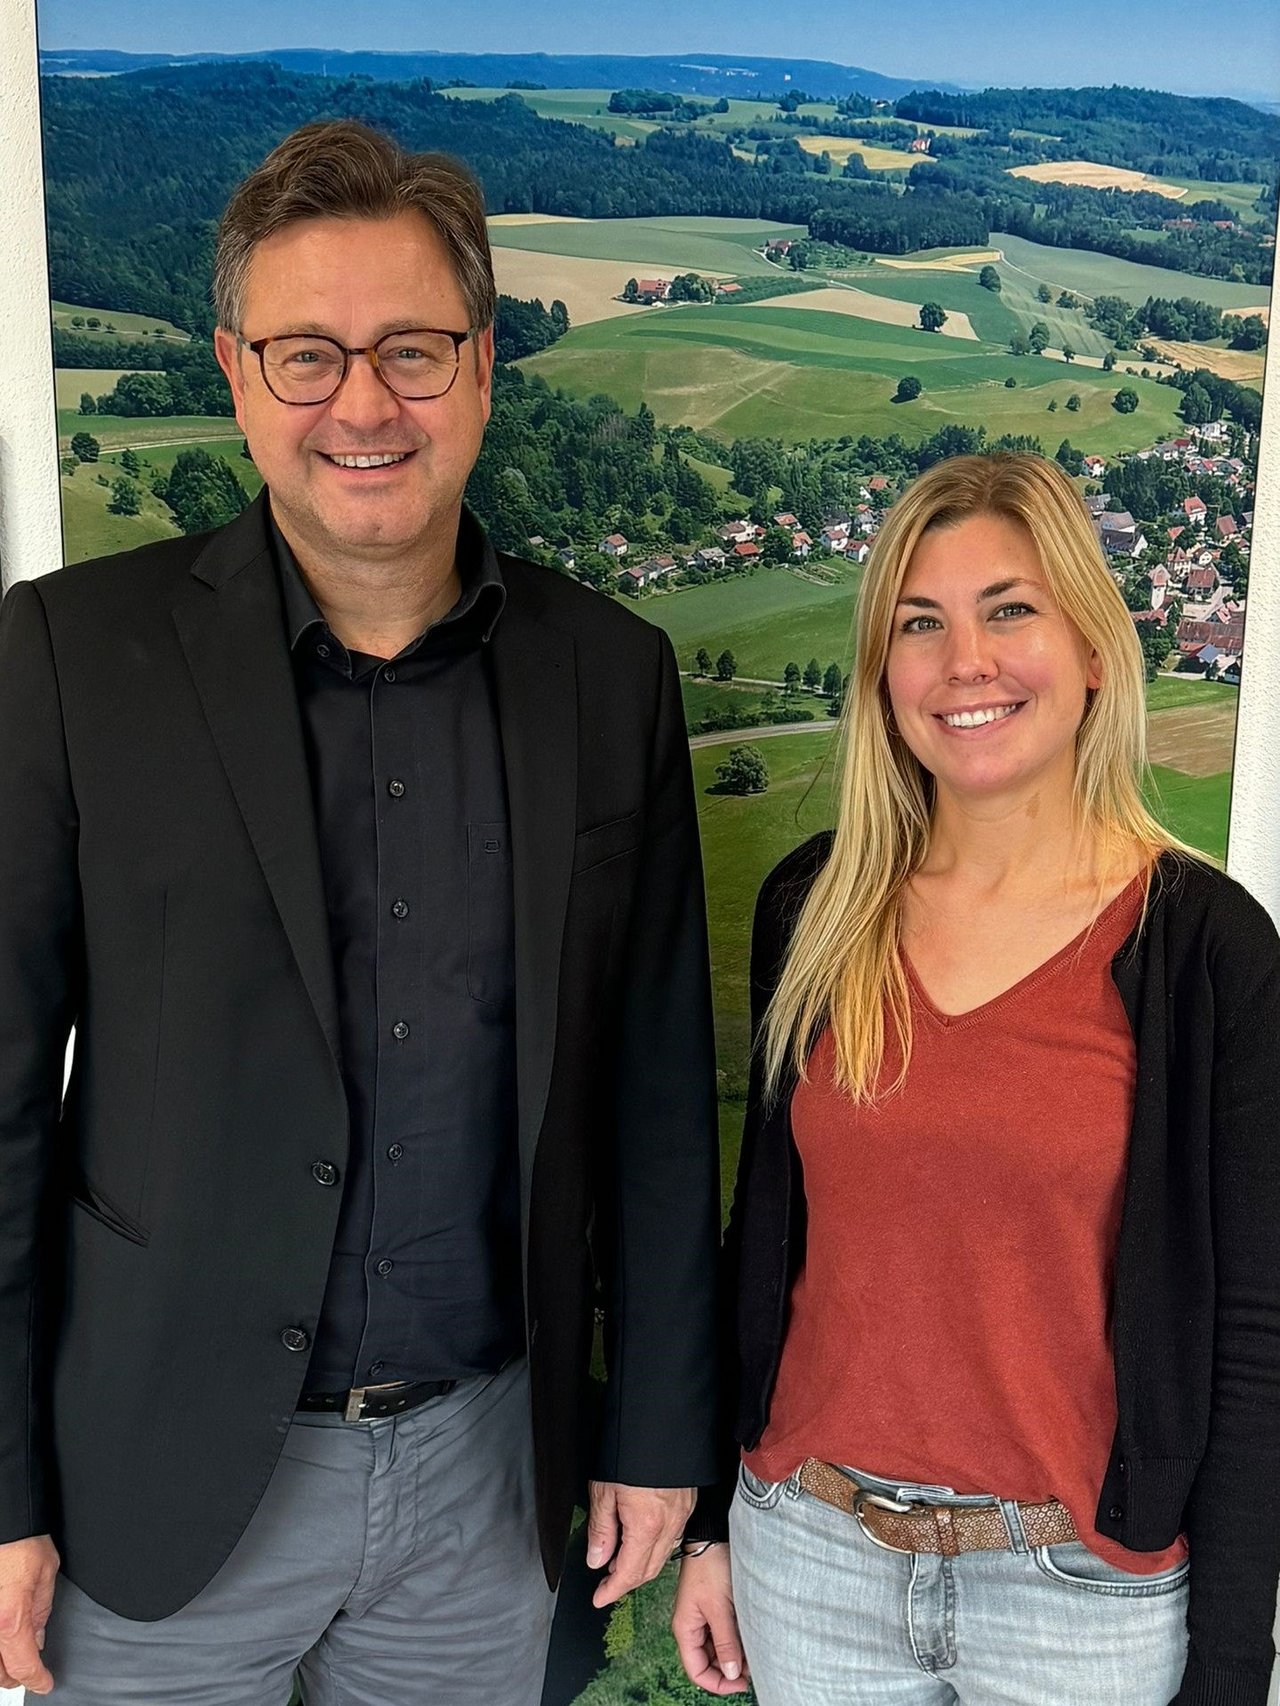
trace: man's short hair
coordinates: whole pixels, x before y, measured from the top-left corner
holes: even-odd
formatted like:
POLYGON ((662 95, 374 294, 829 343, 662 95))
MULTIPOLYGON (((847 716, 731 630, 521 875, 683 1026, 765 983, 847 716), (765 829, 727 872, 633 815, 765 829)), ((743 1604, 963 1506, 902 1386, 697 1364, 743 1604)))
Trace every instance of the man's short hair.
POLYGON ((428 219, 444 243, 467 306, 470 325, 480 330, 493 323, 495 288, 482 192, 473 174, 461 161, 442 153, 409 153, 382 133, 352 119, 306 124, 287 136, 234 191, 220 222, 215 253, 213 291, 218 324, 229 331, 242 332, 243 297, 254 247, 293 222, 316 218, 387 219, 414 209, 428 219))

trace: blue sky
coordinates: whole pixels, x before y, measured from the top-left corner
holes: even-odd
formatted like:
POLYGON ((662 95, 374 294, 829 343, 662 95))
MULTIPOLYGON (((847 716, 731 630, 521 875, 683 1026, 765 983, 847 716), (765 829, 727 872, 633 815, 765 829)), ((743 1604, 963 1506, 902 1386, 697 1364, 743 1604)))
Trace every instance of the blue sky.
POLYGON ((795 7, 762 0, 558 0, 554 6, 531 5, 528 0, 481 0, 444 7, 424 0, 390 0, 355 11, 348 0, 88 0, 37 0, 41 42, 47 47, 111 48, 182 53, 300 47, 528 52, 707 53, 827 59, 922 81, 942 78, 966 84, 1133 84, 1185 93, 1227 94, 1280 101, 1280 7, 1272 0, 1240 0, 1216 10, 1196 0, 1024 0, 1010 29, 1011 0, 809 0, 795 7))

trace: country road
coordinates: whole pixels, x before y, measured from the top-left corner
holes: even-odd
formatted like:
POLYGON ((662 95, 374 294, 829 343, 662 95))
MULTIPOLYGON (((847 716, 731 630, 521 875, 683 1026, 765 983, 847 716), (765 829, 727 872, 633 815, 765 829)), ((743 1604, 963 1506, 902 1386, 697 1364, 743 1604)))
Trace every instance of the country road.
POLYGON ((719 744, 738 743, 802 733, 833 733, 837 726, 836 721, 828 718, 816 721, 766 725, 758 727, 713 732, 689 737, 689 744, 691 749, 719 744))

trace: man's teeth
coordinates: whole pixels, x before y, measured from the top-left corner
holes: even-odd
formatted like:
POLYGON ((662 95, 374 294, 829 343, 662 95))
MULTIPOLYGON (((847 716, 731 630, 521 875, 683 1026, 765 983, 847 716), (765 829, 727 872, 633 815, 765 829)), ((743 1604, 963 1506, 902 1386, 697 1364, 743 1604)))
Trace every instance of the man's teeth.
POLYGON ((337 465, 350 468, 361 468, 380 467, 400 462, 410 453, 406 452, 368 455, 330 455, 329 459, 337 465))
POLYGON ((975 727, 1005 718, 1019 708, 1016 704, 945 715, 942 719, 948 726, 962 728, 975 727))

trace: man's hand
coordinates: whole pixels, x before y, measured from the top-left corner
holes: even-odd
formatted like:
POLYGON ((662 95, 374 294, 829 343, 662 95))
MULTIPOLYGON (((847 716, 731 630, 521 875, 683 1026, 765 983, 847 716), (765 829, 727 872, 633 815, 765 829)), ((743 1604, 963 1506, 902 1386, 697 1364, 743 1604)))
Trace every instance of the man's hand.
POLYGON ((691 1682, 713 1695, 739 1694, 748 1691, 748 1669, 737 1625, 731 1589, 729 1550, 726 1544, 716 1544, 700 1555, 682 1560, 671 1625, 683 1667, 691 1682))
POLYGON ((594 1569, 607 1568, 608 1574, 593 1593, 593 1603, 598 1609, 613 1603, 634 1588, 656 1577, 670 1556, 694 1507, 694 1488, 640 1488, 617 1483, 591 1481, 589 1487, 587 1565, 594 1569))
POLYGON ((41 1659, 45 1627, 52 1609, 55 1578, 61 1561, 50 1537, 46 1535, 0 1544, 0 1687, 11 1688, 21 1687, 34 1694, 46 1694, 53 1688, 53 1678, 41 1659))

